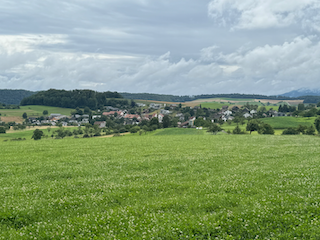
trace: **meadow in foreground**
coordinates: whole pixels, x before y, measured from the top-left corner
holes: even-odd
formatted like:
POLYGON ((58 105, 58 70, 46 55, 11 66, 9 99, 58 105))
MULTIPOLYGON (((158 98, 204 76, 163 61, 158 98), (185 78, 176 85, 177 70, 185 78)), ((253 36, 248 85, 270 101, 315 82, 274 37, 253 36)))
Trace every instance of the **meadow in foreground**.
POLYGON ((190 135, 139 135, 129 137, 35 141, 11 142, 0 142, 1 155, 0 162, 0 239, 295 239, 319 239, 320 234, 319 223, 320 179, 319 168, 320 160, 319 137, 310 136, 190 135))

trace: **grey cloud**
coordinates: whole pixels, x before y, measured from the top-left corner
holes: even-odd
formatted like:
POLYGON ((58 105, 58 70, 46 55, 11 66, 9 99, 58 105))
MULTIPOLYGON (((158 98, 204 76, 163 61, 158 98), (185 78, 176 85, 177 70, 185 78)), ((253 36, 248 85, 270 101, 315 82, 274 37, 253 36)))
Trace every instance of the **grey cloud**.
POLYGON ((100 91, 117 91, 177 94, 229 93, 233 92, 271 94, 275 94, 302 87, 318 87, 320 47, 318 33, 316 29, 318 2, 311 0, 290 2, 286 0, 277 1, 231 0, 200 1, 188 0, 169 1, 133 0, 86 1, 82 0, 45 1, 26 0, 9 1, 5 0, 0 5, 0 21, 4 23, 0 30, 0 88, 23 88, 31 90, 88 88, 100 91), (258 21, 255 26, 252 25, 264 8, 266 13, 265 17, 271 15, 277 17, 264 25, 258 21), (225 22, 227 27, 217 26, 219 21, 225 22), (237 31, 230 31, 231 27, 237 31))

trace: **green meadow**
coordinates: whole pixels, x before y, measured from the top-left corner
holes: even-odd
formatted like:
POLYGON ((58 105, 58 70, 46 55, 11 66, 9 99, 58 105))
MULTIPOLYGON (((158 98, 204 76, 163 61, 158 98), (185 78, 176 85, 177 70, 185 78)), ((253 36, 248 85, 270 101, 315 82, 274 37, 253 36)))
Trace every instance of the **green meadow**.
POLYGON ((107 138, 44 140, 36 141, 6 142, 0 141, 1 156, 0 161, 0 239, 296 239, 319 239, 320 233, 319 223, 320 217, 320 176, 319 172, 320 158, 320 138, 313 136, 209 135, 194 135, 188 128, 189 134, 167 131, 168 135, 154 134, 107 138))
POLYGON ((269 124, 275 129, 284 129, 290 127, 297 127, 300 125, 308 126, 313 125, 316 118, 317 117, 312 117, 308 118, 304 117, 274 117, 272 118, 265 118, 259 119, 262 121, 269 124))
POLYGON ((27 106, 20 106, 20 109, 0 109, 1 116, 14 117, 21 117, 24 112, 26 112, 29 117, 33 117, 31 116, 38 117, 44 115, 42 114, 44 110, 47 110, 49 115, 53 113, 58 113, 64 115, 70 115, 70 114, 73 109, 65 108, 54 107, 46 106, 33 105, 29 105, 27 106))

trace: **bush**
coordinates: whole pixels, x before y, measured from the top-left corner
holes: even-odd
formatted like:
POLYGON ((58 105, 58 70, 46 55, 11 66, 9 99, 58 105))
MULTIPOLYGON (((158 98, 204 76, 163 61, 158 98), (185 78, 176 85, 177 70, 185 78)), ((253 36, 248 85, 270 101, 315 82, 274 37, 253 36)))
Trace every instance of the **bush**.
POLYGON ((259 134, 267 134, 274 135, 274 130, 270 124, 265 123, 261 125, 259 131, 258 129, 259 134))
POLYGON ((235 134, 245 134, 245 132, 241 130, 239 126, 237 125, 235 129, 233 129, 232 133, 235 134))
POLYGON ((5 134, 6 133, 6 129, 4 127, 0 127, 0 134, 5 134))
POLYGON ((294 128, 290 127, 286 129, 282 132, 282 135, 296 135, 300 134, 299 131, 294 128))
POLYGON ((307 128, 304 133, 304 134, 309 135, 315 135, 315 127, 312 125, 308 127, 307 128))

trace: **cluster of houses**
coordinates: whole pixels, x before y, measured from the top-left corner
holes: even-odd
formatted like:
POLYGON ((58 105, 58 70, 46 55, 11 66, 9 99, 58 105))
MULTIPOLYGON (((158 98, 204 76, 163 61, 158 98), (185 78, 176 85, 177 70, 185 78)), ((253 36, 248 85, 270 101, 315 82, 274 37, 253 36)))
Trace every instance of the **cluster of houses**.
MULTIPOLYGON (((70 125, 79 126, 91 122, 90 120, 99 119, 103 117, 101 116, 107 117, 120 118, 124 120, 124 124, 139 124, 143 119, 148 121, 153 118, 157 118, 160 123, 163 121, 164 116, 170 114, 174 117, 179 119, 178 126, 181 127, 194 126, 194 122, 196 118, 192 116, 186 119, 184 114, 180 112, 172 115, 173 111, 177 106, 176 104, 169 105, 166 109, 162 108, 166 105, 151 103, 148 108, 144 109, 140 115, 136 114, 132 114, 127 111, 129 110, 122 110, 118 108, 107 106, 105 107, 105 111, 100 112, 96 115, 89 116, 88 114, 76 114, 69 116, 58 114, 52 114, 44 119, 40 120, 35 118, 30 117, 29 122, 36 125, 54 125, 61 124, 62 126, 66 126, 70 125)), ((233 120, 236 113, 240 112, 244 118, 253 118, 257 114, 257 110, 250 110, 246 108, 240 108, 237 106, 233 106, 230 110, 228 106, 223 106, 218 112, 213 109, 208 109, 213 112, 210 118, 212 122, 219 120, 227 121, 229 120, 233 120)), ((286 116, 285 113, 278 112, 274 110, 270 110, 264 114, 263 112, 263 117, 271 117, 286 116)), ((94 121, 94 124, 102 128, 106 126, 106 121, 94 121)), ((197 106, 193 108, 195 111, 201 107, 197 106)), ((146 105, 139 103, 142 108, 146 105)))

